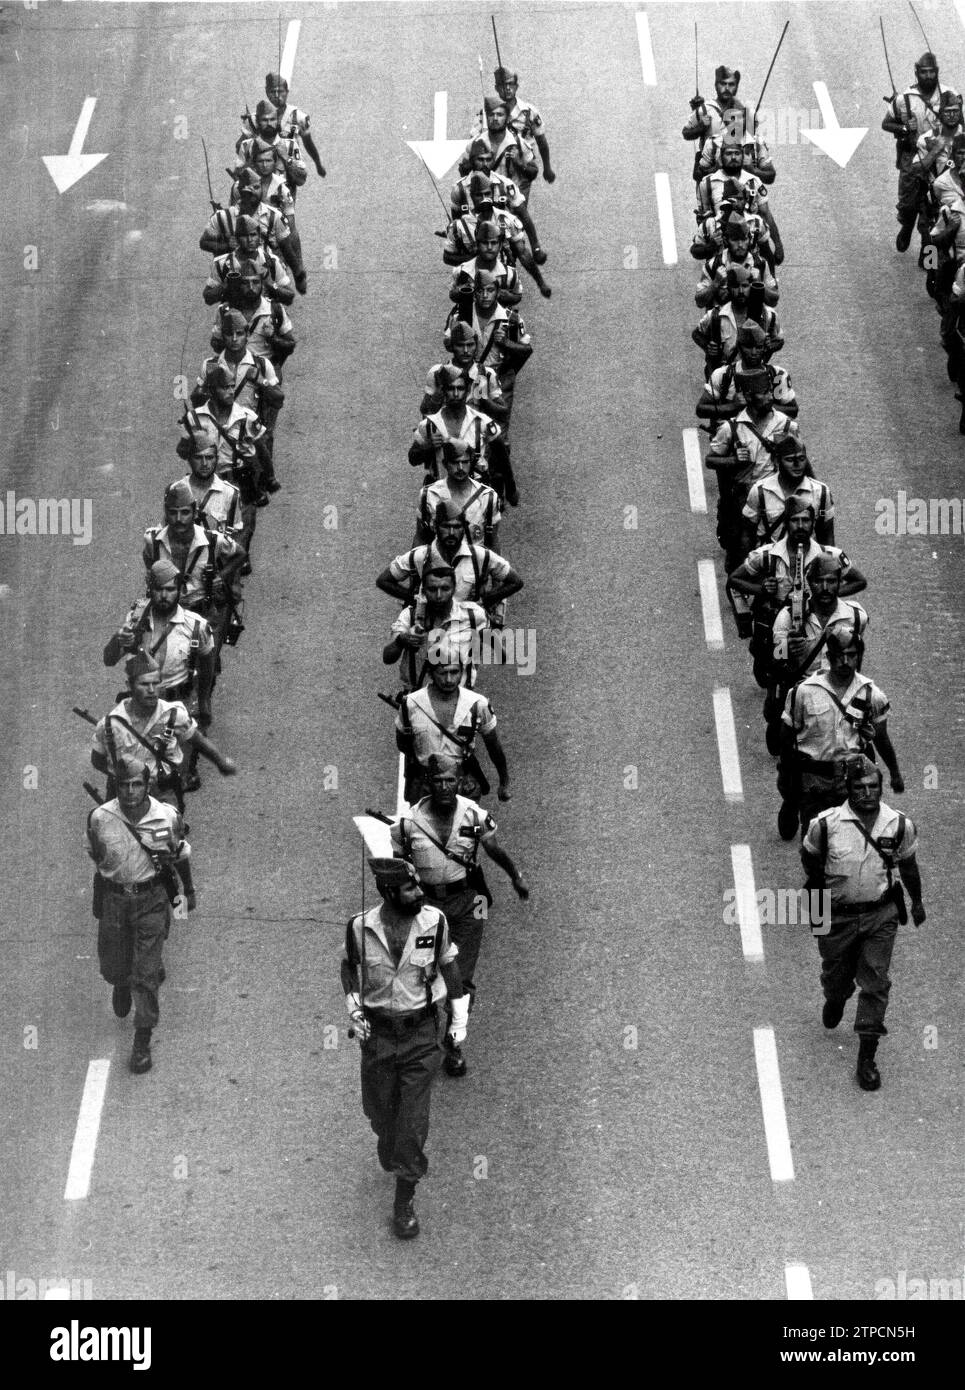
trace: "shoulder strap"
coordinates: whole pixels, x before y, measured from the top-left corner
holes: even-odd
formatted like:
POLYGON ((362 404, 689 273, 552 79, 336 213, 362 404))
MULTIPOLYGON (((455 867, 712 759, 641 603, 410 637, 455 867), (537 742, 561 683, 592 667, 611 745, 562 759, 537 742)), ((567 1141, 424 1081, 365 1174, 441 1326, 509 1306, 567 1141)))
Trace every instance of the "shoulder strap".
MULTIPOLYGON (((108 741, 107 732, 112 719, 116 719, 150 754, 167 768, 173 767, 172 763, 162 755, 136 731, 130 723, 121 716, 108 714, 105 718, 105 741, 108 741)), ((177 710, 171 710, 166 717, 167 728, 171 730, 177 710)), ((115 746, 112 733, 108 745, 113 749, 115 746)), ((116 752, 112 751, 112 761, 116 761, 116 752)))
POLYGON ((414 822, 420 830, 447 858, 463 867, 468 867, 474 864, 478 842, 478 835, 474 842, 473 856, 468 865, 466 861, 455 855, 433 834, 420 822, 414 822))

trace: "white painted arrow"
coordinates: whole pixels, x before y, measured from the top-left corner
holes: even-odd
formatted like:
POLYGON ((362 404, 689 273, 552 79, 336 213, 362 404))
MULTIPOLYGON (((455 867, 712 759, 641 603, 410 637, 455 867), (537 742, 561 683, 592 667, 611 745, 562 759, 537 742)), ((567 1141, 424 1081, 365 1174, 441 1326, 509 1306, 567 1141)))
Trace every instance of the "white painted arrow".
POLYGON ((845 128, 840 126, 836 117, 826 84, 815 80, 813 87, 824 124, 823 129, 802 129, 800 133, 831 157, 840 168, 845 168, 869 128, 845 128))
POLYGON ((96 97, 86 97, 66 155, 42 157, 59 193, 63 193, 88 173, 104 159, 108 157, 107 153, 87 154, 82 153, 83 147, 96 103, 96 97))
POLYGON ((437 179, 442 178, 458 159, 465 147, 466 141, 454 141, 446 139, 447 121, 447 93, 442 91, 434 93, 434 124, 433 139, 429 141, 406 141, 410 148, 424 160, 433 176, 437 179))

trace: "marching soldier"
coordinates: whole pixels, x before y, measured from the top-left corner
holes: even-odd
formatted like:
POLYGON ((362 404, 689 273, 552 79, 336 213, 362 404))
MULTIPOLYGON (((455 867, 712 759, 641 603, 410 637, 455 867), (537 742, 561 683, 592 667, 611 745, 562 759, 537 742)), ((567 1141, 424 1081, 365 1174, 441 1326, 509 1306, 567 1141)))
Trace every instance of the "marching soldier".
POLYGON ((241 569, 241 575, 250 573, 251 544, 256 523, 256 509, 270 503, 267 488, 278 491, 271 459, 265 447, 265 431, 254 412, 236 401, 234 372, 218 358, 205 364, 203 387, 195 389, 204 399, 202 404, 187 412, 182 422, 182 434, 176 446, 178 457, 189 458, 194 433, 201 429, 213 429, 218 437, 218 474, 238 488, 241 498, 242 527, 237 539, 247 556, 241 569))
POLYGON ((467 537, 467 527, 460 509, 452 501, 437 503, 433 539, 394 558, 381 572, 375 582, 381 591, 405 603, 409 602, 418 590, 425 570, 439 564, 453 568, 456 582, 455 597, 458 602, 473 601, 485 607, 492 617, 492 610, 502 608, 508 598, 522 589, 523 581, 505 558, 492 549, 470 542, 467 537))
POLYGON ((413 1201, 417 1183, 429 1170, 425 1150, 429 1127, 431 1087, 443 1056, 439 1034, 444 1026, 454 1048, 466 1038, 469 998, 463 989, 455 947, 445 913, 427 902, 418 874, 409 861, 399 858, 372 858, 368 860, 384 903, 350 919, 340 959, 340 982, 360 1046, 363 1111, 377 1137, 379 1161, 383 1169, 396 1177, 393 1223, 396 1236, 404 1240, 420 1234, 413 1201), (443 1005, 448 995, 448 1020, 443 1005))
MULTIPOLYGON (((92 810, 87 825, 88 853, 95 863, 94 915, 98 922, 98 956, 101 975, 113 987, 112 1002, 115 1016, 125 1018, 134 1004, 134 1041, 130 1061, 130 1071, 141 1075, 152 1068, 151 1035, 159 1020, 158 992, 162 970, 162 949, 172 921, 171 906, 178 893, 174 870, 187 865, 191 853, 178 811, 149 795, 149 769, 142 760, 121 754, 115 768, 117 796, 92 810)), ((195 892, 184 883, 188 909, 195 907, 195 892)))
POLYGON ((722 419, 735 417, 746 403, 736 384, 737 375, 763 370, 770 381, 771 400, 774 407, 793 421, 797 416, 799 408, 795 392, 792 387, 789 373, 780 363, 767 362, 768 338, 763 328, 754 320, 746 319, 736 331, 736 355, 731 361, 713 370, 697 403, 696 413, 699 418, 711 420, 714 432, 722 419))
POLYGON ((238 203, 238 179, 243 172, 254 171, 260 182, 260 202, 277 209, 285 220, 291 235, 293 249, 300 246, 294 227, 294 200, 291 187, 284 173, 278 171, 276 148, 271 142, 255 137, 245 143, 250 156, 249 160, 241 160, 234 171, 229 201, 233 205, 238 203))
POLYGON ((492 168, 513 182, 524 196, 538 173, 538 163, 513 130, 508 128, 508 111, 506 103, 500 98, 485 97, 484 102, 485 128, 474 128, 470 135, 470 140, 459 164, 460 176, 470 172, 473 144, 478 140, 483 141, 490 149, 492 156, 492 168))
POLYGON ((463 441, 473 450, 481 471, 488 471, 488 456, 491 445, 500 437, 501 429, 490 416, 468 405, 469 381, 467 374, 454 366, 445 366, 439 372, 444 404, 442 409, 423 418, 414 431, 408 454, 408 461, 412 466, 426 468, 427 479, 440 478, 443 473, 443 446, 450 441, 463 441))
POLYGON ((295 293, 290 276, 282 261, 263 243, 260 226, 254 217, 243 215, 235 219, 234 230, 235 250, 215 258, 202 292, 204 303, 211 305, 223 302, 229 297, 232 280, 240 275, 240 261, 245 260, 254 262, 258 267, 262 282, 262 294, 287 306, 294 302, 295 293))
POLYGON ((206 738, 182 701, 167 701, 160 697, 161 669, 153 657, 141 651, 129 657, 125 665, 130 693, 96 724, 92 742, 91 762, 95 769, 108 777, 108 795, 113 795, 115 788, 115 768, 121 755, 129 755, 144 761, 150 772, 149 791, 152 796, 173 806, 183 814, 184 806, 181 771, 185 745, 210 760, 224 777, 236 775, 238 766, 206 738))
POLYGON ((452 504, 462 517, 469 543, 483 545, 492 550, 498 550, 498 531, 501 515, 499 498, 495 490, 472 476, 475 456, 464 441, 449 441, 443 447, 444 478, 423 486, 418 503, 415 545, 427 544, 435 537, 435 521, 440 503, 452 504))
MULTIPOLYGON (((518 73, 500 65, 494 72, 494 84, 498 94, 506 106, 508 127, 514 132, 529 156, 531 166, 536 163, 537 150, 542 163, 542 177, 548 184, 555 182, 556 174, 552 168, 545 124, 537 108, 531 102, 518 98, 518 73)), ((530 189, 536 175, 520 190, 528 200, 530 189)), ((546 257, 537 255, 539 248, 535 243, 533 249, 537 263, 542 264, 546 257)))
POLYGON ((821 1018, 826 1029, 835 1029, 857 984, 859 993, 854 1025, 859 1041, 856 1077, 862 1090, 879 1090, 882 1081, 875 1059, 880 1040, 887 1032, 884 1021, 891 985, 889 969, 897 927, 908 922, 903 883, 910 893, 912 918, 917 928, 926 921, 917 856, 917 833, 913 820, 882 802, 882 772, 864 756, 852 758, 847 771, 847 799, 842 805, 820 812, 811 823, 802 843, 801 856, 809 885, 819 885, 824 897, 823 931, 815 933, 822 962, 821 983, 825 999, 821 1018))
POLYGON ((777 175, 766 142, 752 129, 742 129, 742 121, 738 120, 733 127, 729 124, 721 134, 707 138, 697 161, 695 182, 720 168, 720 151, 724 138, 730 137, 739 140, 742 148, 742 167, 766 186, 773 184, 777 175))
POLYGON ((178 481, 189 487, 194 498, 198 523, 205 529, 224 533, 239 541, 243 527, 242 506, 238 488, 219 477, 216 471, 218 462, 218 435, 208 424, 202 423, 199 428, 191 430, 191 450, 188 456, 190 472, 178 481))
POLYGON ((743 525, 741 551, 744 556, 755 547, 782 539, 785 534, 785 519, 787 503, 791 497, 801 498, 813 507, 815 514, 814 538, 820 546, 834 546, 834 499, 828 485, 813 477, 805 448, 797 436, 790 433, 774 437, 771 458, 777 469, 751 485, 742 513, 743 525))
MULTIPOLYGON (((939 126, 933 131, 926 131, 918 136, 915 156, 909 168, 909 182, 916 179, 917 189, 918 227, 922 240, 921 264, 924 260, 924 249, 929 240, 931 202, 930 191, 936 179, 952 165, 952 145, 956 135, 962 133, 962 96, 954 91, 944 91, 939 100, 939 126)), ((929 271, 929 294, 934 292, 934 271, 929 271)), ((910 204, 911 196, 909 187, 908 200, 910 204)))
POLYGON ((725 248, 708 258, 704 263, 701 278, 695 292, 695 301, 699 307, 707 308, 728 298, 727 271, 732 266, 740 266, 748 271, 751 284, 761 284, 763 293, 763 303, 773 307, 779 300, 779 287, 769 265, 760 252, 752 248, 750 230, 747 221, 733 212, 723 225, 725 248))
POLYGON ((550 298, 551 292, 527 245, 523 223, 508 210, 494 208, 491 179, 480 171, 470 175, 468 186, 472 210, 451 220, 447 233, 443 251, 443 260, 448 266, 459 267, 477 256, 477 238, 481 224, 496 228, 498 239, 498 250, 508 263, 520 262, 535 281, 543 298, 550 298))
POLYGON ((916 154, 919 135, 934 133, 939 125, 939 104, 941 95, 953 90, 939 83, 938 63, 933 53, 926 51, 915 64, 915 83, 895 96, 881 125, 882 129, 894 135, 896 140, 896 168, 899 172, 897 213, 900 229, 896 239, 896 249, 904 253, 909 247, 918 213, 920 191, 918 179, 912 168, 916 154))
POLYGON ((705 100, 698 92, 689 102, 692 114, 680 133, 685 141, 698 142, 694 158, 693 175, 695 183, 699 183, 702 176, 699 167, 700 158, 709 139, 738 131, 742 135, 747 123, 747 109, 737 96, 741 72, 721 64, 716 68, 714 77, 715 99, 705 100))
POLYGON ((455 573, 451 566, 437 565, 423 570, 421 592, 409 602, 391 626, 393 636, 383 649, 382 660, 387 666, 399 661, 400 679, 403 690, 412 690, 426 684, 428 658, 445 640, 464 662, 466 686, 473 688, 476 678, 475 650, 478 645, 477 635, 488 627, 488 616, 478 603, 455 600, 455 573))
POLYGON ((248 351, 270 362, 276 374, 275 386, 281 379, 281 367, 295 349, 296 344, 291 321, 284 306, 278 301, 270 299, 263 294, 263 283, 257 264, 251 261, 240 261, 237 275, 229 283, 228 294, 211 336, 211 346, 217 354, 227 347, 240 358, 243 347, 236 333, 240 330, 235 319, 228 320, 234 332, 234 340, 229 347, 225 335, 225 308, 241 317, 248 351))
POLYGON ((451 362, 433 364, 427 375, 425 391, 420 407, 420 413, 424 416, 430 415, 441 409, 445 400, 443 388, 446 367, 455 367, 465 375, 469 384, 468 404, 473 408, 483 412, 498 423, 503 424, 508 414, 495 370, 487 364, 480 364, 475 361, 478 339, 476 332, 470 324, 457 320, 447 332, 451 362))
MULTIPOLYGON (((211 343, 222 345, 216 356, 206 358, 191 397, 193 405, 208 404, 213 396, 227 406, 230 398, 238 407, 256 416, 263 430, 254 447, 260 456, 262 485, 271 493, 278 492, 280 485, 275 477, 273 459, 274 432, 278 414, 285 398, 271 357, 252 350, 248 336, 252 325, 259 330, 255 340, 260 344, 266 340, 261 337, 264 321, 253 317, 251 326, 242 311, 222 306, 211 343)), ((273 336, 268 340, 275 351, 280 351, 279 340, 273 336)))
POLYGON ((762 180, 743 167, 744 151, 740 141, 729 135, 724 135, 720 144, 718 169, 700 179, 697 187, 698 203, 696 214, 699 229, 698 238, 711 244, 715 221, 721 213, 725 202, 733 202, 733 185, 743 189, 744 214, 754 214, 765 223, 774 248, 772 260, 779 265, 783 260, 783 246, 779 231, 770 206, 766 188, 762 180))
MULTIPOLYGON (((452 302, 471 313, 476 270, 484 269, 494 276, 497 282, 497 302, 505 308, 512 308, 522 300, 518 271, 500 256, 501 232, 494 221, 477 221, 475 228, 474 254, 472 258, 457 265, 453 271, 449 296, 452 302)), ((470 329, 470 324, 463 324, 463 329, 470 329)))
POLYGON ((443 644, 429 658, 429 684, 402 696, 395 724, 397 747, 406 757, 405 799, 411 805, 429 792, 427 765, 434 754, 443 754, 461 760, 458 793, 476 801, 489 792, 490 785, 479 763, 475 750, 476 735, 481 736, 498 775, 498 800, 507 801, 511 798, 507 761, 498 735, 496 717, 488 698, 463 686, 463 666, 459 653, 443 644))
POLYGON ((505 402, 511 415, 516 376, 533 352, 532 340, 523 320, 515 310, 507 310, 497 302, 498 282, 491 272, 478 268, 474 280, 471 316, 464 307, 454 307, 447 318, 444 342, 448 347, 447 336, 457 321, 468 321, 475 332, 477 344, 477 363, 491 365, 496 371, 505 402))
POLYGON ((236 166, 237 173, 246 165, 254 165, 257 143, 267 144, 272 148, 274 156, 274 171, 286 181, 293 203, 299 189, 307 180, 307 168, 301 156, 301 152, 297 139, 281 137, 278 109, 267 99, 263 99, 257 103, 254 115, 255 135, 242 135, 236 145, 236 151, 239 157, 236 166))
POLYGON ((780 765, 777 788, 782 797, 777 826, 783 839, 792 839, 799 815, 802 836, 818 812, 840 804, 845 798, 844 766, 848 757, 874 747, 889 770, 892 790, 900 794, 905 788, 886 723, 891 704, 879 686, 858 671, 863 652, 863 640, 846 624, 836 625, 827 636, 828 669, 806 678, 790 690, 782 719, 780 765))
POLYGON ((305 295, 307 288, 307 277, 300 255, 293 246, 291 233, 280 210, 261 201, 261 180, 256 170, 245 168, 239 175, 233 189, 238 203, 226 209, 220 208, 213 212, 199 242, 200 248, 218 258, 238 248, 237 230, 240 217, 251 218, 258 223, 263 244, 273 252, 277 252, 291 269, 298 292, 305 295))
MULTIPOLYGON (((310 130, 310 118, 306 112, 288 103, 289 84, 280 73, 270 73, 266 75, 265 87, 266 95, 277 110, 279 135, 284 139, 296 139, 303 145, 306 153, 312 161, 319 177, 326 178, 326 171, 321 162, 319 153, 310 130)), ((255 134, 253 128, 250 133, 255 134)))
POLYGON ((121 627, 109 640, 103 652, 104 666, 114 666, 125 655, 141 650, 154 658, 160 667, 160 694, 165 700, 183 702, 204 730, 211 724, 210 694, 214 678, 214 639, 206 619, 181 607, 179 600, 182 579, 178 568, 165 557, 151 565, 148 577, 148 598, 134 604, 121 627))
POLYGON ((738 331, 745 323, 756 323, 765 335, 765 355, 769 357, 783 346, 784 340, 776 312, 764 304, 762 293, 752 287, 749 271, 743 266, 731 266, 727 272, 727 299, 704 314, 693 331, 692 339, 705 354, 704 379, 709 379, 713 371, 723 364, 728 364, 738 355, 738 331))
POLYGON ((473 173, 480 173, 489 178, 494 207, 508 212, 521 223, 533 250, 536 264, 541 265, 545 263, 546 255, 540 248, 537 232, 525 198, 513 181, 493 169, 492 149, 485 140, 477 138, 472 141, 469 148, 470 172, 460 177, 449 193, 453 219, 474 211, 470 189, 473 173))
MULTIPOLYGON (((461 978, 472 1008, 476 993, 474 976, 492 897, 478 862, 479 848, 509 876, 517 896, 524 902, 529 898, 529 888, 507 852, 495 841, 496 823, 488 811, 457 792, 461 760, 436 753, 428 762, 429 794, 417 803, 389 830, 394 854, 411 862, 418 872, 428 903, 446 913, 451 940, 458 946, 461 978)), ((450 1040, 444 1066, 450 1076, 464 1076, 467 1068, 459 1043, 450 1040)))

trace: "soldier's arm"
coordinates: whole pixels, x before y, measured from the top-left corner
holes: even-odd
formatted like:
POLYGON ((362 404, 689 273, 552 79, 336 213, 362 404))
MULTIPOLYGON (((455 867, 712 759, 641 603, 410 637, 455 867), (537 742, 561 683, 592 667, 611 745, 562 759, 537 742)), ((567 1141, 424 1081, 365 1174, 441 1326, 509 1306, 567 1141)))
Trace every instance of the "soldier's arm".
POLYGON ((90 757, 92 766, 99 772, 105 775, 109 775, 111 771, 110 762, 106 755, 96 749, 92 749, 90 757))
POLYGON ((546 182, 551 183, 555 181, 556 175, 551 166, 551 158, 548 140, 545 134, 539 135, 534 136, 536 145, 542 161, 543 167, 543 177, 546 182))
POLYGON ((764 580, 758 576, 756 570, 748 566, 748 561, 746 560, 727 577, 730 587, 738 592, 753 596, 757 596, 764 589, 764 580))
MULTIPOLYGON (((920 871, 917 861, 917 857, 914 853, 900 860, 898 866, 901 877, 909 891, 913 908, 922 906, 922 891, 920 871)), ((924 918, 923 911, 920 918, 916 916, 916 925, 920 925, 924 918)))
POLYGON ((191 745, 200 754, 213 763, 223 776, 236 775, 237 767, 233 760, 225 755, 196 727, 192 734, 184 740, 185 744, 191 745))
POLYGON ((387 595, 405 602, 411 598, 410 586, 404 584, 393 576, 391 563, 380 572, 375 581, 376 587, 387 595))
POLYGON ((305 151, 312 160, 319 177, 326 177, 326 170, 321 161, 319 152, 316 146, 312 134, 307 130, 301 131, 301 138, 305 151))
POLYGON ((480 843, 487 856, 506 873, 519 897, 524 900, 529 897, 529 889, 508 853, 497 843, 494 832, 480 839, 480 843))
POLYGON ((508 788, 509 784, 508 763, 497 730, 493 729, 490 733, 482 735, 483 741, 498 776, 499 782, 498 796, 501 801, 510 799, 508 788))
POLYGON ((872 740, 875 748, 889 772, 892 790, 901 793, 904 789, 904 783, 900 771, 896 754, 887 727, 887 720, 882 720, 877 726, 872 740))
POLYGON ((507 566, 507 572, 504 578, 493 585, 492 589, 485 594, 485 602, 487 607, 491 607, 523 589, 524 582, 512 566, 507 566))
POLYGON ((839 591, 842 598, 862 591, 867 588, 867 578, 853 565, 849 564, 842 576, 839 591))

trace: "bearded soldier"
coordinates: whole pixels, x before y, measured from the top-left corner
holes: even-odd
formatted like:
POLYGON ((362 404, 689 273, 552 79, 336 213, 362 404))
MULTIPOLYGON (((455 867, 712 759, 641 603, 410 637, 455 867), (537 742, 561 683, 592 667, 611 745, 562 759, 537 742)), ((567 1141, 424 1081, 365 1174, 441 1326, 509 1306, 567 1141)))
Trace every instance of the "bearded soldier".
POLYGON ((916 154, 919 135, 936 132, 939 125, 939 106, 941 95, 953 90, 939 83, 938 63, 933 53, 925 52, 915 64, 915 83, 895 96, 881 125, 882 129, 894 135, 896 140, 896 167, 899 173, 897 211, 900 228, 896 238, 896 248, 901 252, 908 251, 919 209, 920 188, 918 178, 912 168, 916 154))

